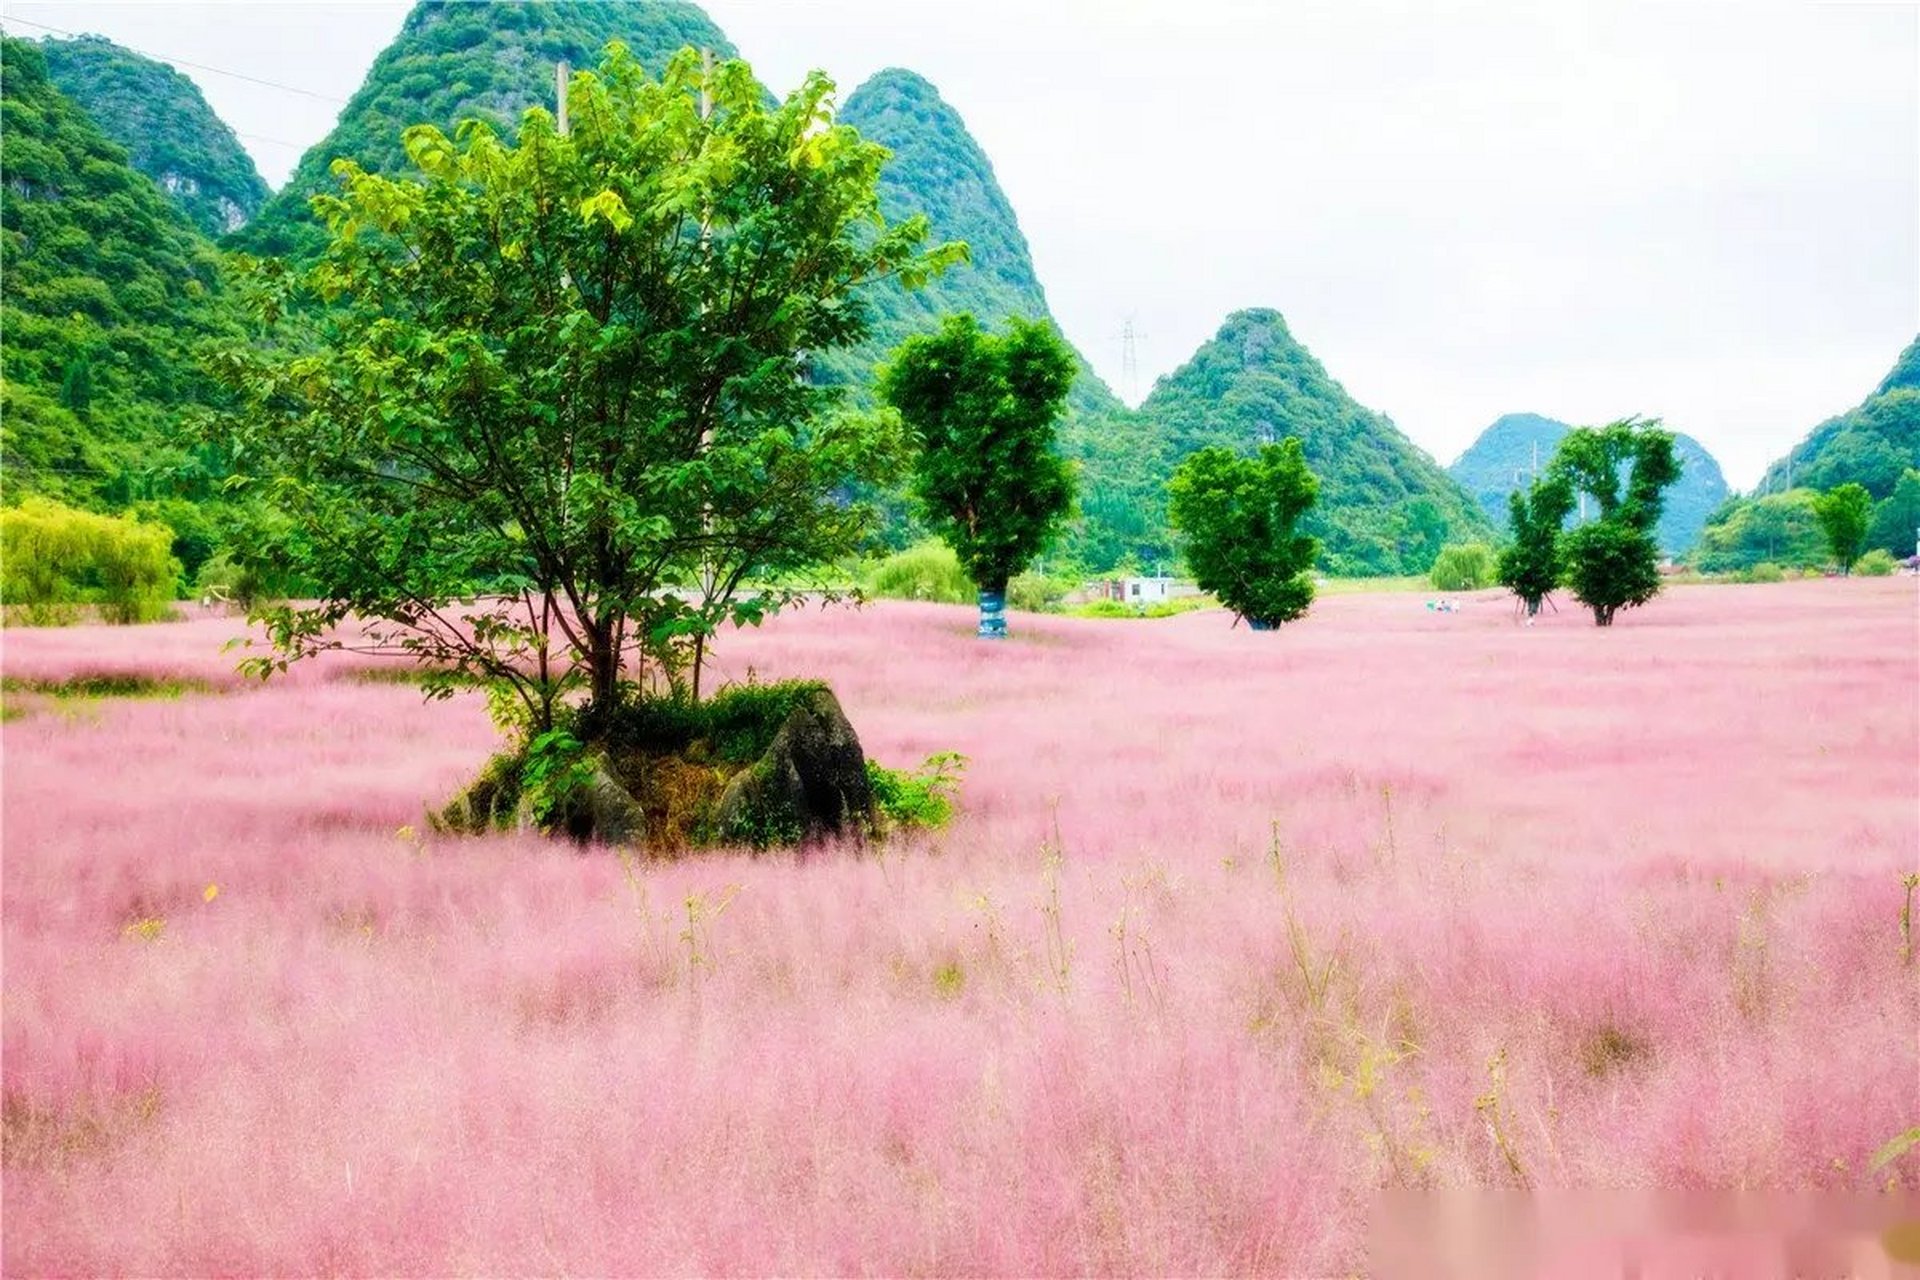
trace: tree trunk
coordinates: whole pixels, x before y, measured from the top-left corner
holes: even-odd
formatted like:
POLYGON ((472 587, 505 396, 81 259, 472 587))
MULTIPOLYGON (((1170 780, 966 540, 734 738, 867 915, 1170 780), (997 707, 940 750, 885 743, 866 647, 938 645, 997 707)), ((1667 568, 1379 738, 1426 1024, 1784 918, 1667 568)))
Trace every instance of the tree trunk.
POLYGON ((1005 599, 1006 583, 1003 579, 999 583, 983 587, 979 593, 980 617, 977 636, 984 639, 1005 639, 1007 634, 1005 615, 1005 599))
POLYGON ((1540 611, 1541 603, 1541 599, 1537 597, 1526 599, 1526 613, 1529 618, 1537 617, 1540 611))
POLYGON ((619 677, 619 656, 614 645, 612 624, 589 624, 588 633, 589 698, 581 718, 582 727, 590 737, 602 737, 607 732, 618 704, 619 677))
POLYGON ((1594 606, 1594 613, 1597 626, 1604 627, 1610 626, 1613 620, 1615 608, 1611 606, 1594 606))

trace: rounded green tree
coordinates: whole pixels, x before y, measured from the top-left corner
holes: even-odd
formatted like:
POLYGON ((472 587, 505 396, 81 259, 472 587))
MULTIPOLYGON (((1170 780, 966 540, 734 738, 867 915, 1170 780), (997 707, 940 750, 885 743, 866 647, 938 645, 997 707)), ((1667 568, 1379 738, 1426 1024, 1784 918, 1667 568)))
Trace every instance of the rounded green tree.
POLYGON ((1297 532, 1297 524, 1317 500, 1319 484, 1307 467, 1299 440, 1293 438, 1265 446, 1252 458, 1240 457, 1227 447, 1213 446, 1194 453, 1176 470, 1168 485, 1170 521, 1185 539, 1185 557, 1197 583, 1255 628, 1265 630, 1304 615, 1314 598, 1312 568, 1320 546, 1316 538, 1297 532))
POLYGON ((1859 483, 1849 482, 1837 486, 1815 500, 1815 514, 1832 556, 1843 575, 1850 574, 1854 564, 1866 550, 1874 509, 1874 502, 1868 490, 1859 483))
POLYGON ((1552 475, 1564 479, 1574 492, 1590 495, 1598 506, 1598 516, 1565 532, 1560 538, 1565 579, 1577 598, 1592 610, 1597 626, 1610 626, 1619 609, 1645 604, 1660 592, 1659 546, 1654 532, 1664 506, 1664 491, 1680 477, 1681 464, 1675 453, 1673 434, 1661 429, 1657 420, 1627 419, 1599 428, 1576 428, 1561 440, 1551 468, 1552 475))
POLYGON ((1004 638, 1006 585, 1044 549, 1073 505, 1071 467, 1056 451, 1056 428, 1078 368, 1071 348, 1047 324, 1014 319, 1001 337, 985 333, 970 314, 950 316, 936 333, 911 337, 899 347, 880 378, 880 395, 899 412, 918 448, 912 488, 933 531, 951 546, 980 593, 980 637, 1004 638))

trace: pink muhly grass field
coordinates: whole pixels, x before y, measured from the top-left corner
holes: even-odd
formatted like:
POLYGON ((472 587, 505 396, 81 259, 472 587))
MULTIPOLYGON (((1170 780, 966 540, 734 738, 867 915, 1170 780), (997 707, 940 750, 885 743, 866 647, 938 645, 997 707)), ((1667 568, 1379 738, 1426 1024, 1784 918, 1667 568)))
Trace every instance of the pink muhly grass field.
POLYGON ((722 645, 727 676, 829 678, 875 757, 899 767, 948 749, 971 757, 952 826, 875 848, 641 864, 526 837, 437 839, 422 822, 497 746, 477 697, 437 704, 331 659, 262 687, 232 676, 234 621, 6 633, 10 679, 130 672, 212 685, 177 699, 19 700, 4 728, 4 1270, 21 1274, 1346 1273, 1366 1268, 1368 1212, 1381 1187, 1913 1191, 1916 1156, 1869 1173, 1875 1150, 1920 1119, 1920 988, 1901 948, 1902 875, 1916 867, 1920 694, 1914 583, 1898 579, 1679 589, 1601 631, 1569 606, 1527 628, 1492 594, 1436 615, 1416 595, 1330 596, 1304 622, 1258 636, 1212 612, 1147 623, 1015 616, 1008 644, 975 642, 970 610, 901 604, 790 615, 722 645))

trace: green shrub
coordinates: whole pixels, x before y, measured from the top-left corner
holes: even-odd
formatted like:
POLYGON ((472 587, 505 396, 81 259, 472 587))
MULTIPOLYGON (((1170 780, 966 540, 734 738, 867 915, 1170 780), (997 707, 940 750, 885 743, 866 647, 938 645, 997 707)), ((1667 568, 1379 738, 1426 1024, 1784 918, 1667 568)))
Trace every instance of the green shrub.
POLYGON ((1009 580, 1006 603, 1010 608, 1027 612, 1049 612, 1057 610, 1075 584, 1065 579, 1051 577, 1028 571, 1009 580))
POLYGON ((1437 590, 1455 592, 1479 590, 1494 585, 1498 572, 1497 558, 1492 548, 1482 543, 1451 544, 1442 548, 1435 560, 1430 573, 1431 584, 1437 590))
POLYGON ((953 752, 942 752, 928 757, 919 770, 910 773, 887 768, 869 758, 866 767, 876 806, 884 821, 900 826, 941 827, 951 818, 954 794, 967 761, 966 756, 953 752))
POLYGON ((728 686, 700 703, 683 694, 645 698, 623 704, 606 734, 596 733, 593 726, 576 726, 582 739, 603 737, 617 754, 636 751, 650 755, 696 754, 702 758, 740 764, 755 761, 764 753, 787 718, 801 701, 828 687, 822 681, 795 680, 766 684, 750 682, 728 686))
POLYGON ((955 553, 943 543, 928 539, 882 560, 869 574, 866 585, 869 592, 879 597, 947 603, 971 603, 978 597, 976 589, 961 567, 955 553))
POLYGON ((736 763, 754 761, 764 754, 793 710, 803 701, 828 687, 821 681, 793 680, 770 684, 746 683, 726 687, 699 706, 703 737, 709 741, 718 759, 736 763))
POLYGON ((1886 576, 1894 574, 1897 564, 1892 554, 1882 548, 1875 548, 1862 555, 1853 567, 1853 572, 1858 575, 1867 576, 1886 576))
POLYGON ((1197 611, 1219 607, 1219 602, 1210 595, 1200 594, 1180 597, 1144 605, 1134 605, 1113 599, 1100 599, 1077 605, 1065 610, 1070 616, 1089 618, 1135 619, 1160 619, 1197 611))
POLYGON ((61 621, 76 615, 79 606, 96 605, 107 620, 118 623, 154 621, 169 615, 181 567, 170 551, 174 533, 168 526, 99 515, 36 497, 0 513, 0 602, 24 607, 29 621, 61 621))
POLYGON ((1786 579, 1786 572, 1780 565, 1764 561, 1754 565, 1739 576, 1742 581, 1753 583, 1779 583, 1786 579))
POLYGON ((246 609, 286 599, 291 593, 283 576, 258 563, 240 558, 231 549, 223 548, 213 553, 201 566, 194 578, 192 594, 204 602, 221 601, 246 609))
POLYGON ((1069 610, 1072 616, 1091 618, 1133 618, 1141 616, 1140 611, 1120 601, 1109 599, 1098 599, 1075 606, 1069 610))
POLYGON ((572 803, 576 793, 592 780, 593 766, 580 742, 565 730, 555 729, 538 735, 529 743, 520 775, 520 789, 529 801, 534 821, 544 827, 552 826, 572 803))

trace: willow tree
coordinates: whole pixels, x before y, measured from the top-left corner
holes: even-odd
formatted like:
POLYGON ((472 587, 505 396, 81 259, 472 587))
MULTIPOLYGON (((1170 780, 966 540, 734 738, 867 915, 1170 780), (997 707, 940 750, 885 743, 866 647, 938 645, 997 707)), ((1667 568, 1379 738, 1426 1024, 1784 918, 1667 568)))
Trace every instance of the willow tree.
POLYGON ((410 656, 429 668, 436 692, 467 676, 501 689, 535 732, 551 727, 564 697, 584 688, 583 737, 595 736, 638 681, 681 680, 719 626, 751 621, 819 584, 816 572, 862 539, 872 513, 837 497, 848 487, 885 482, 901 454, 887 418, 844 412, 839 393, 806 377, 807 357, 856 345, 867 333, 866 287, 889 276, 913 288, 966 251, 959 244, 927 249, 924 218, 887 223, 876 190, 886 151, 833 122, 831 82, 816 72, 782 102, 770 102, 744 62, 709 66, 687 49, 655 80, 617 43, 599 69, 572 77, 568 133, 542 108, 526 111, 513 142, 470 120, 452 137, 425 125, 403 134, 417 177, 383 177, 337 161, 340 193, 313 200, 330 233, 325 255, 305 274, 272 260, 247 267, 267 341, 228 347, 215 363, 243 401, 223 427, 243 477, 286 522, 250 550, 310 584, 319 602, 263 610, 273 653, 254 662, 261 674, 330 648, 410 656))

